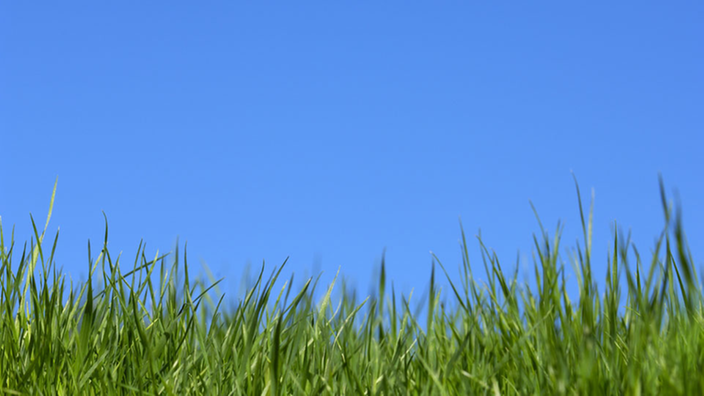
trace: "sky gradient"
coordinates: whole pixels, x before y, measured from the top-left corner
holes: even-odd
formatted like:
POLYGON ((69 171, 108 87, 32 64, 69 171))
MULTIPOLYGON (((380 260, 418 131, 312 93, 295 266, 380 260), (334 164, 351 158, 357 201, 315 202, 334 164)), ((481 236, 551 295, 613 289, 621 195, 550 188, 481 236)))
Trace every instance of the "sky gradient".
POLYGON ((484 277, 475 235, 480 228, 486 245, 496 251, 506 270, 521 260, 521 277, 532 274, 532 234, 540 230, 528 202, 532 201, 551 234, 558 220, 564 221, 563 252, 582 236, 572 170, 577 177, 586 203, 595 189, 594 265, 601 292, 614 221, 631 232, 640 252, 648 253, 663 225, 657 174, 662 173, 669 193, 678 190, 684 209, 684 223, 698 270, 704 263, 704 189, 701 176, 704 115, 704 7, 702 3, 540 4, 453 2, 426 4, 389 1, 252 4, 231 2, 192 3, 82 2, 43 4, 4 2, 0 7, 0 215, 7 236, 15 224, 17 249, 32 236, 29 212, 43 227, 54 181, 59 180, 49 238, 61 227, 56 262, 76 282, 87 276, 87 239, 98 252, 104 233, 103 210, 109 220, 111 254, 123 253, 123 266, 131 267, 140 239, 145 239, 148 255, 172 250, 177 237, 188 243, 189 265, 197 269, 204 260, 217 277, 225 277, 224 292, 235 297, 246 263, 271 269, 291 256, 283 277, 296 273, 297 282, 322 270, 325 286, 338 269, 365 295, 372 283, 385 248, 388 276, 398 291, 426 290, 434 251, 453 276, 461 262, 459 216, 470 239, 472 266, 484 277))

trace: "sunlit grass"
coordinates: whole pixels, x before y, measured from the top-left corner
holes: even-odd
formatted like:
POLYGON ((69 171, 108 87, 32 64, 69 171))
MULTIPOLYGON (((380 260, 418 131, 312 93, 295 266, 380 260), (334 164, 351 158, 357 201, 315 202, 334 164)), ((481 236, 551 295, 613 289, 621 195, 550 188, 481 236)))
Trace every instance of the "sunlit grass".
POLYGON ((560 229, 551 237, 543 228, 535 239, 535 276, 532 287, 504 274, 498 258, 480 241, 486 284, 475 278, 469 262, 469 245, 462 229, 462 263, 459 279, 452 279, 439 258, 433 257, 451 286, 442 296, 436 281, 436 266, 432 267, 428 294, 423 300, 425 316, 420 317, 407 296, 398 296, 389 284, 383 259, 376 293, 359 302, 343 283, 339 299, 334 299, 334 280, 319 300, 313 298, 318 282, 312 279, 294 290, 292 277, 281 290, 273 289, 284 265, 265 276, 264 267, 243 298, 230 311, 222 308, 223 298, 213 299, 212 286, 190 277, 186 252, 147 258, 142 244, 130 265, 107 251, 107 218, 104 245, 92 262, 87 282, 74 287, 56 270, 53 260, 59 232, 50 245, 32 220, 35 238, 19 252, 14 242, 14 229, 8 245, 0 224, 0 391, 6 394, 88 395, 93 394, 373 395, 572 394, 704 394, 704 320, 701 288, 683 232, 680 214, 672 209, 660 184, 665 226, 650 257, 644 259, 627 238, 615 233, 603 292, 598 291, 592 269, 591 237, 593 207, 585 214, 580 197, 579 208, 584 240, 568 261, 573 265, 579 289, 578 301, 570 301, 560 254, 560 229))

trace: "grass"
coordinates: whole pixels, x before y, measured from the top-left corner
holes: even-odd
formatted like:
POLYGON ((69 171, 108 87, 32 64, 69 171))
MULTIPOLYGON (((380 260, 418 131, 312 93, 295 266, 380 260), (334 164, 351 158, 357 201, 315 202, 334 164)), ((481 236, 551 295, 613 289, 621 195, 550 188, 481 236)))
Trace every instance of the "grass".
POLYGON ((48 245, 32 220, 35 236, 19 255, 14 244, 14 229, 8 246, 0 222, 0 392, 6 394, 89 395, 93 394, 226 395, 357 395, 700 394, 704 394, 704 320, 701 288, 685 239, 680 214, 667 201, 661 180, 661 195, 666 224, 650 258, 643 262, 637 249, 623 235, 615 234, 603 294, 598 291, 592 270, 591 238, 593 205, 585 216, 580 197, 579 206, 585 246, 576 246, 570 259, 578 279, 579 301, 570 301, 560 254, 560 230, 551 238, 543 229, 535 239, 535 285, 519 284, 516 273, 507 278, 497 258, 480 241, 487 281, 482 287, 472 274, 465 235, 462 230, 463 263, 459 279, 451 280, 439 258, 434 258, 450 283, 447 305, 437 285, 435 265, 431 273, 429 293, 423 303, 427 315, 423 319, 410 305, 411 296, 397 296, 392 285, 389 293, 383 259, 377 293, 359 302, 345 286, 337 303, 333 297, 334 280, 317 302, 313 297, 318 281, 311 279, 294 291, 292 277, 280 291, 273 288, 284 266, 265 277, 263 267, 252 287, 229 313, 222 308, 223 299, 212 299, 212 285, 189 277, 186 251, 148 259, 141 244, 130 270, 123 273, 120 257, 114 259, 107 250, 107 219, 104 245, 92 265, 87 282, 73 288, 56 270, 52 260, 59 235, 48 245), (12 260, 19 256, 19 265, 13 270, 12 260))

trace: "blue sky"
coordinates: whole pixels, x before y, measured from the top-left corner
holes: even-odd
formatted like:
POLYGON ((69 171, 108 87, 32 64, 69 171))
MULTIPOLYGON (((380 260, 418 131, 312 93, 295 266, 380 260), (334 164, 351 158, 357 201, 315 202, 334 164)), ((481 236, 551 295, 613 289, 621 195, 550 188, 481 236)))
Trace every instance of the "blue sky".
MULTIPOLYGON (((192 3, 90 2, 35 4, 8 1, 0 5, 0 214, 6 234, 15 223, 18 248, 31 237, 30 212, 43 225, 55 177, 59 182, 49 236, 61 227, 56 261, 75 282, 87 276, 87 239, 99 249, 104 230, 103 210, 109 219, 111 253, 123 252, 124 265, 131 266, 140 239, 145 239, 148 254, 172 250, 177 236, 188 243, 190 266, 198 269, 202 260, 224 281, 225 291, 234 297, 247 262, 258 268, 265 259, 270 270, 290 256, 285 278, 295 271, 298 280, 323 270, 326 285, 338 268, 363 294, 368 291, 385 247, 388 276, 403 293, 427 288, 433 250, 453 275, 461 261, 459 215, 470 238, 481 228, 484 240, 510 270, 518 256, 530 276, 533 233, 539 230, 528 201, 533 202, 551 233, 559 218, 565 222, 563 251, 581 236, 572 170, 577 176, 586 201, 593 187, 596 193, 594 252, 596 273, 602 280, 614 219, 631 232, 640 251, 648 253, 663 224, 658 191, 658 172, 662 173, 669 192, 678 190, 685 209, 683 221, 699 268, 704 234, 704 188, 701 183, 704 74, 704 6, 700 3, 542 4, 461 2, 421 3, 381 2, 192 3)), ((477 244, 471 239, 473 267, 484 277, 477 244)))

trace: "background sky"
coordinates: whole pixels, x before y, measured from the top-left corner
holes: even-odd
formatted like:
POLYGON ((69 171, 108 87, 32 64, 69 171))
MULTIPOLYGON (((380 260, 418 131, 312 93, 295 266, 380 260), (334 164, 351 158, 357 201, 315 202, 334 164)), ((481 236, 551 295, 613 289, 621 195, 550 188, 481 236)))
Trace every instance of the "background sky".
POLYGON ((269 271, 291 256, 283 277, 295 273, 298 281, 323 270, 322 284, 327 285, 338 268, 363 295, 371 289, 385 247, 388 277, 399 291, 421 293, 428 285, 433 250, 454 277, 461 262, 459 215, 470 240, 472 266, 485 279, 475 236, 480 228, 486 245, 495 250, 507 270, 520 258, 522 277, 532 275, 533 233, 540 231, 528 201, 532 201, 551 234, 560 218, 564 223, 563 252, 582 236, 572 170, 577 175, 586 205, 595 189, 594 266, 602 290, 614 220, 631 231, 639 250, 647 256, 663 224, 657 177, 661 171, 669 193, 680 191, 686 229, 698 269, 703 265, 704 189, 701 176, 704 115, 704 4, 649 2, 610 4, 439 2, 223 2, 113 3, 88 1, 54 3, 2 2, 0 13, 0 214, 7 237, 16 224, 16 262, 23 243, 32 237, 29 212, 43 228, 55 178, 58 188, 48 239, 61 227, 55 263, 75 282, 87 277, 87 239, 97 257, 104 234, 103 210, 109 219, 111 255, 123 252, 123 266, 131 268, 140 240, 145 239, 148 257, 172 250, 177 237, 187 243, 191 270, 206 262, 234 300, 247 263, 257 269, 265 259, 269 271))

